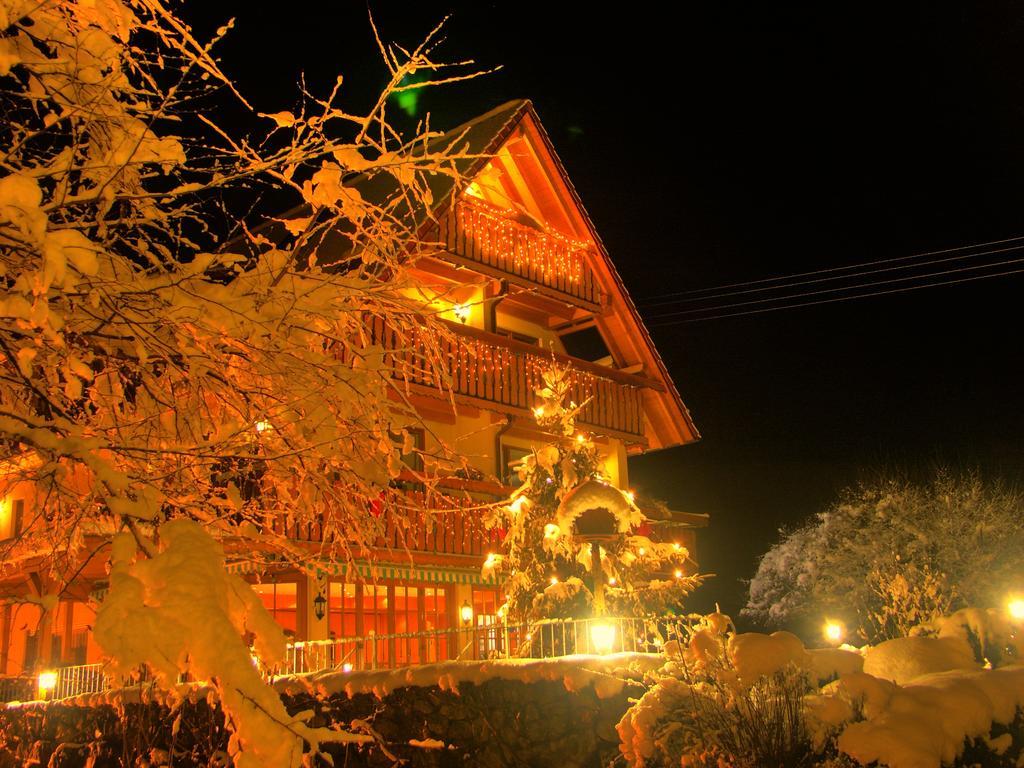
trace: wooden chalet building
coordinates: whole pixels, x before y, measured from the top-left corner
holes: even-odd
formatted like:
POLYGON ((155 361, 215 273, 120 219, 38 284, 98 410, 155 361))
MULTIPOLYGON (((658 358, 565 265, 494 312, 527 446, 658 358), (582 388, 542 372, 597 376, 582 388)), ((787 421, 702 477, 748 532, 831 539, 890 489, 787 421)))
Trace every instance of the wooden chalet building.
MULTIPOLYGON (((458 142, 480 157, 462 170, 470 185, 458 195, 439 196, 437 239, 446 245, 443 251, 415 263, 414 275, 452 300, 444 319, 469 343, 474 354, 449 357, 457 411, 445 394, 424 385, 414 386, 413 402, 433 433, 470 458, 478 474, 451 478, 449 485, 464 496, 484 501, 507 497, 511 466, 540 439, 531 413, 540 371, 552 357, 572 364, 578 403, 590 398, 577 423, 595 438, 605 457, 605 472, 618 487, 628 488, 628 456, 697 441, 699 434, 530 102, 521 99, 503 105, 449 132, 442 141, 458 142)), ((501 586, 483 581, 480 568, 493 541, 476 514, 463 514, 455 504, 443 524, 410 532, 390 528, 379 548, 338 576, 316 580, 296 572, 247 574, 280 624, 298 641, 424 633, 458 626, 467 604, 477 625, 494 624, 501 586)), ((14 676, 45 668, 96 662, 101 656, 90 635, 97 589, 102 589, 102 571, 95 582, 87 580, 44 619, 36 605, 0 606, 0 674, 14 676)), ((444 639, 408 641, 385 636, 373 651, 375 663, 393 665, 447 657, 452 651, 444 639)), ((33 502, 30 489, 12 494, 0 503, 0 538, 18 535, 33 502)), ((24 566, 0 568, 0 586, 44 592, 46 557, 24 566)), ((704 515, 672 513, 672 535, 694 553, 696 529, 707 523, 704 515)), ((286 531, 297 540, 317 541, 315 525, 286 531)), ((426 451, 433 437, 422 437, 426 451)))

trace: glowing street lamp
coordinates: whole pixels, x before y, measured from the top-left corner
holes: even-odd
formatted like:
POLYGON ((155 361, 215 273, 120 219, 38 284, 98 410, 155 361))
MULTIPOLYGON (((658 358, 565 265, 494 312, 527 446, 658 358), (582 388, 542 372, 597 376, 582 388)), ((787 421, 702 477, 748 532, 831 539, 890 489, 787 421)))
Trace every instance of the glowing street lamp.
POLYGON ((845 636, 845 628, 841 622, 830 619, 826 621, 823 627, 823 636, 829 644, 837 645, 842 642, 845 636))
POLYGON ((593 622, 590 627, 592 644, 595 651, 600 654, 608 654, 613 650, 615 643, 615 639, 616 633, 614 625, 604 622, 593 622))
POLYGON ((1014 596, 1007 602, 1007 610, 1011 618, 1016 621, 1024 621, 1024 597, 1014 596))
POLYGON ((39 697, 42 700, 46 700, 52 695, 57 683, 57 671, 44 671, 39 674, 37 683, 38 687, 39 697))

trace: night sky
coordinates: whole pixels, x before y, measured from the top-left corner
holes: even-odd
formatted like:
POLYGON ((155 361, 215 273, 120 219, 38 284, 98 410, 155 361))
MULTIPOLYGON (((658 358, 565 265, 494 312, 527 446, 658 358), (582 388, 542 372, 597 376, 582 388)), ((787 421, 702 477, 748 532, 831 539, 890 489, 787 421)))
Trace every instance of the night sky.
MULTIPOLYGON (((382 37, 412 46, 447 13, 453 13, 439 56, 504 68, 484 79, 422 95, 435 127, 450 127, 507 100, 526 96, 534 104, 624 280, 645 316, 761 298, 769 293, 652 307, 658 295, 867 262, 1024 235, 1024 8, 1018 3, 820 4, 809 11, 775 4, 707 3, 666 11, 662 4, 623 3, 604 13, 591 4, 429 2, 379 2, 372 6, 382 37)), ((703 435, 703 442, 632 461, 632 483, 682 509, 712 514, 698 551, 703 569, 719 575, 695 597, 695 609, 721 605, 735 615, 745 599, 743 583, 779 530, 821 509, 844 487, 880 469, 925 474, 937 466, 972 469, 1014 481, 1024 479, 1020 298, 1024 274, 872 298, 651 328, 654 339, 703 435)), ((365 109, 385 80, 362 2, 267 4, 196 1, 181 12, 203 32, 236 15, 236 28, 220 49, 224 66, 259 110, 291 109, 300 72, 319 94, 344 72, 349 106, 365 109)), ((1023 250, 986 257, 992 262, 1022 258, 1023 250)), ((933 268, 953 269, 977 263, 967 259, 933 268)), ((836 287, 830 283, 802 286, 798 291, 836 287)), ((988 271, 1024 269, 1024 261, 988 271)))

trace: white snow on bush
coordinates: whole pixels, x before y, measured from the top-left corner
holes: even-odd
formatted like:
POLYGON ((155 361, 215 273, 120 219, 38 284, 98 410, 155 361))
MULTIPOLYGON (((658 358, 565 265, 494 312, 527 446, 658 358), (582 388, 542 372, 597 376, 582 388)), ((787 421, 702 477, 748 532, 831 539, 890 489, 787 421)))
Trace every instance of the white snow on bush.
POLYGON ((954 670, 975 670, 979 668, 970 645, 962 637, 919 637, 899 638, 883 642, 866 650, 863 671, 878 678, 902 684, 923 675, 954 670))
POLYGON ((837 686, 840 695, 863 704, 865 720, 849 724, 838 740, 839 750, 865 765, 877 762, 890 768, 937 768, 956 759, 961 753, 966 739, 987 738, 995 723, 1010 724, 1018 708, 1024 706, 1024 666, 1012 666, 992 670, 950 671, 919 677, 904 687, 863 674, 847 675, 837 686))

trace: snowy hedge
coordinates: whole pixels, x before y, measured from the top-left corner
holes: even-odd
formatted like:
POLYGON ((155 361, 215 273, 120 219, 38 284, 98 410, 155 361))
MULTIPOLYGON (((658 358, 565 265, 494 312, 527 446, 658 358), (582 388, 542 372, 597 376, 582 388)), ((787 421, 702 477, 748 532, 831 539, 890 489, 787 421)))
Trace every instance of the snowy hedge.
MULTIPOLYGON (((536 662, 451 663, 376 673, 334 673, 282 680, 277 686, 289 714, 302 718, 310 727, 341 727, 373 735, 374 745, 322 745, 337 766, 392 766, 398 758, 424 768, 473 765, 481 768, 530 765, 570 768, 606 764, 617 752, 618 736, 614 727, 641 688, 623 679, 658 666, 657 656, 623 655, 604 659, 582 658, 536 662)), ((138 688, 121 692, 84 696, 66 703, 15 705, 0 711, 0 768, 30 764, 69 768, 167 765, 173 753, 173 766, 227 766, 228 733, 214 695, 202 690, 195 691, 175 710, 159 695, 140 700, 138 688)))

